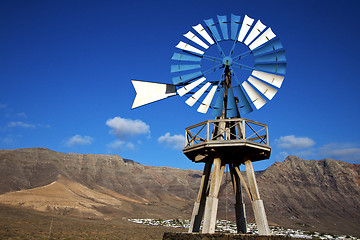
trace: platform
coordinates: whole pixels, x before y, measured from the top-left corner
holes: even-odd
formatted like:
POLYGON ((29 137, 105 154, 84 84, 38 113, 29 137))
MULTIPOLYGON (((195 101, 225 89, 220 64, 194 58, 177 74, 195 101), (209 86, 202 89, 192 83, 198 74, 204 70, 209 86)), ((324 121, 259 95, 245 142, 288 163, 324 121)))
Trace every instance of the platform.
POLYGON ((186 128, 186 143, 183 152, 189 159, 195 162, 205 162, 209 159, 212 159, 216 155, 224 159, 228 159, 231 161, 241 161, 246 158, 251 157, 252 161, 258 161, 270 158, 271 148, 269 145, 268 126, 265 124, 242 118, 234 118, 232 119, 224 119, 208 120, 186 128))

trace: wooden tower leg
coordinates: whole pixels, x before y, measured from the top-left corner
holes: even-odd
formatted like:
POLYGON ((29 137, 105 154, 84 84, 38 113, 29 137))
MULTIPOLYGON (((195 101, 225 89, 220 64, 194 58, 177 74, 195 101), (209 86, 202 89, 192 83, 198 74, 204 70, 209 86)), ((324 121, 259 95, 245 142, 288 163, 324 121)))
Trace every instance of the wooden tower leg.
POLYGON ((215 232, 216 220, 218 205, 218 195, 225 167, 226 166, 222 163, 220 158, 216 157, 215 157, 213 161, 213 167, 211 175, 211 181, 210 185, 209 194, 206 199, 205 209, 204 214, 204 220, 202 233, 213 233, 215 232))
MULTIPOLYGON (((235 195, 235 199, 236 201, 234 207, 235 207, 235 211, 237 228, 237 233, 243 233, 243 234, 247 233, 247 225, 246 220, 245 205, 243 202, 240 179, 232 164, 229 164, 230 171, 235 195)), ((238 166, 234 166, 237 167, 238 169, 238 166)))
POLYGON ((189 229, 189 233, 195 232, 199 232, 202 219, 205 206, 206 198, 206 194, 211 168, 212 163, 208 161, 208 162, 205 163, 203 174, 201 180, 200 188, 198 194, 197 198, 195 202, 192 215, 189 229))
POLYGON ((249 185, 249 186, 252 198, 252 205, 256 223, 258 228, 259 234, 260 235, 271 235, 264 207, 263 202, 260 198, 260 196, 257 184, 253 167, 252 163, 249 159, 244 162, 249 185))

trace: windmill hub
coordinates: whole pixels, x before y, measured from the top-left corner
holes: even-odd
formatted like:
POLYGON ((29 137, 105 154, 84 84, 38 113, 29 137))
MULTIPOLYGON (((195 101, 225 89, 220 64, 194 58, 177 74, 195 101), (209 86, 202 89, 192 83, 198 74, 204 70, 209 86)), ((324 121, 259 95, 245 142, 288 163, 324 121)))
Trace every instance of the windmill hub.
POLYGON ((228 56, 226 57, 224 57, 223 60, 223 65, 227 66, 231 66, 233 62, 232 58, 228 56))

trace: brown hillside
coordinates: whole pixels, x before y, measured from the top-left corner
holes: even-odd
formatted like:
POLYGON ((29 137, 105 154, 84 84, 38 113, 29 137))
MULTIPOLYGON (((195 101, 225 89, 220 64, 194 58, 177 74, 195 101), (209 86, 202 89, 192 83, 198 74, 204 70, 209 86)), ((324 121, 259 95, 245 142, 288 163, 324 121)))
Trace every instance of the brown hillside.
POLYGON ((271 220, 282 225, 300 225, 305 226, 310 230, 318 229, 324 232, 350 233, 360 235, 360 165, 328 159, 318 161, 312 160, 304 160, 294 156, 288 156, 284 162, 276 162, 262 173, 258 178, 259 185, 261 193, 265 202, 265 206, 272 214, 271 220))
POLYGON ((7 193, 0 195, 0 202, 4 204, 26 207, 41 211, 55 211, 62 214, 76 212, 84 217, 104 217, 104 215, 95 209, 111 205, 115 208, 121 208, 122 204, 121 195, 114 193, 117 197, 101 193, 90 189, 78 183, 70 181, 59 175, 57 180, 45 186, 31 189, 7 193))
MULTIPOLYGON (((40 210, 53 211, 64 214, 96 218, 132 217, 143 218, 151 217, 156 218, 185 218, 189 219, 199 186, 201 171, 193 170, 184 170, 175 168, 146 166, 127 160, 115 155, 76 154, 65 154, 42 148, 34 149, 0 150, 0 194, 0 202, 25 206, 40 210)), ((358 201, 360 194, 360 165, 332 160, 308 161, 290 155, 284 162, 276 163, 264 171, 257 173, 261 197, 264 201, 266 210, 270 223, 296 228, 334 233, 360 235, 360 206, 358 201)), ((224 180, 219 195, 220 199, 219 214, 220 218, 234 219, 233 200, 231 184, 226 185, 224 180)), ((244 195, 247 211, 248 221, 253 221, 251 206, 248 197, 244 195)))

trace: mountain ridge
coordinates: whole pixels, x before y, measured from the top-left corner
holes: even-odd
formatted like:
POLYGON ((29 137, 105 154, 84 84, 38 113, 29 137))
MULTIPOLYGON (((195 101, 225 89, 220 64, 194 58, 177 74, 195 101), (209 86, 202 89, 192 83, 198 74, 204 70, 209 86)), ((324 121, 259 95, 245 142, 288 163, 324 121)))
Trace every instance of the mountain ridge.
MULTIPOLYGON (((0 150, 0 198, 0 203, 6 202, 6 198, 11 198, 14 204, 31 207, 30 203, 18 196, 19 192, 29 196, 33 193, 48 188, 52 190, 56 186, 61 187, 64 192, 77 188, 83 194, 83 198, 79 198, 79 191, 74 195, 69 195, 69 201, 77 203, 71 211, 65 211, 65 205, 54 208, 55 204, 48 199, 46 204, 39 202, 37 206, 47 207, 41 210, 83 217, 100 218, 129 217, 146 218, 150 217, 159 218, 189 218, 199 188, 202 171, 167 167, 155 167, 142 165, 132 160, 126 160, 116 155, 79 154, 75 153, 61 153, 44 148, 0 150), (103 199, 101 204, 98 199, 103 199)), ((270 223, 291 227, 297 227, 307 230, 360 235, 360 204, 358 200, 360 195, 360 165, 329 159, 317 160, 304 160, 294 156, 289 156, 282 162, 276 162, 265 170, 257 173, 257 180, 268 217, 270 223)), ((220 201, 218 214, 220 218, 228 217, 234 218, 232 185, 223 180, 219 195, 220 201)), ((251 204, 248 198, 244 193, 248 221, 253 221, 251 204)))

